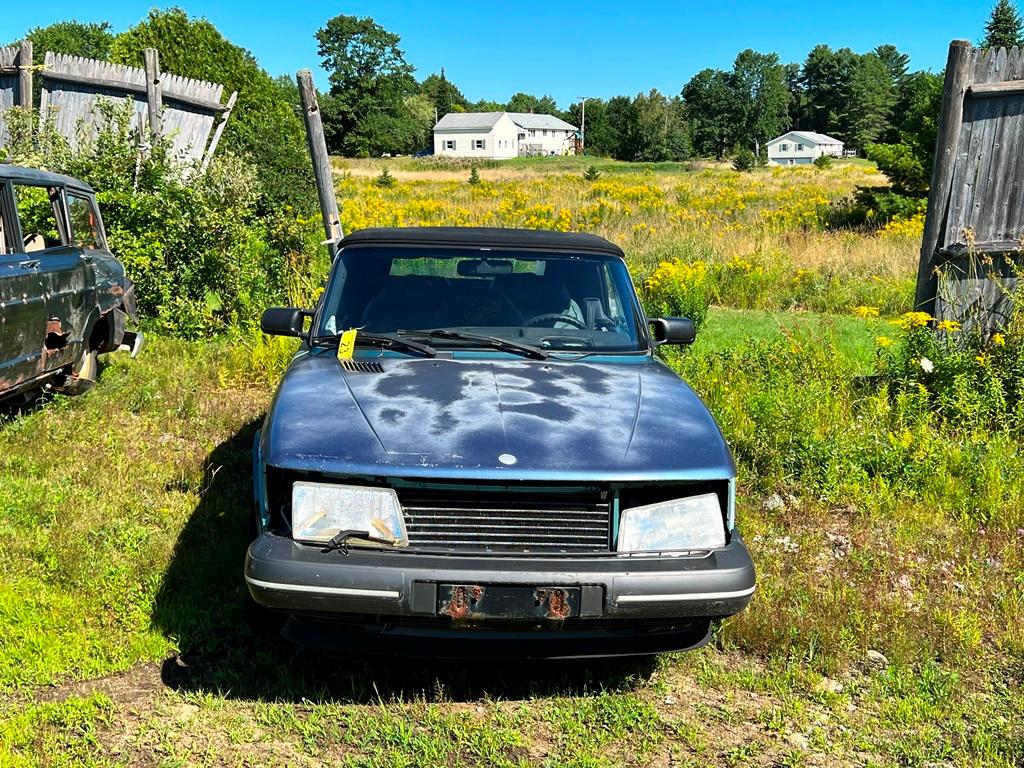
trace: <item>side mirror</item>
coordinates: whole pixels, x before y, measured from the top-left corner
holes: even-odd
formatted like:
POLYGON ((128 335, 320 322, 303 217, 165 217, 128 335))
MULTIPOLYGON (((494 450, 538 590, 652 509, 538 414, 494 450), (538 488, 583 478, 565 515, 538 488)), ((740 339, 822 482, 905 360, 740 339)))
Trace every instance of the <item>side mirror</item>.
POLYGON ((696 330, 691 319, 687 318, 654 318, 649 320, 653 333, 654 341, 656 345, 666 344, 685 345, 693 343, 696 337, 696 330))
POLYGON ((261 319, 261 330, 268 335, 305 338, 304 319, 312 313, 301 309, 290 307, 272 307, 265 310, 261 319))

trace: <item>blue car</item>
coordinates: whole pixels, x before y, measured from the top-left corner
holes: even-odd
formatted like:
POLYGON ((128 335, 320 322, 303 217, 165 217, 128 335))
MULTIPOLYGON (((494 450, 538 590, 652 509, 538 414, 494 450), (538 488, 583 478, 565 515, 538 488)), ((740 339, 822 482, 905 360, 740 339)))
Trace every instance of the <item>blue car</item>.
POLYGON ((373 652, 438 657, 546 658, 646 654, 698 647, 708 641, 714 621, 743 610, 755 590, 755 572, 735 520, 736 469, 725 440, 703 402, 653 353, 658 345, 692 343, 695 329, 687 318, 645 318, 619 247, 593 235, 486 228, 362 229, 343 240, 322 298, 315 309, 271 308, 262 316, 264 332, 303 339, 280 384, 254 447, 256 505, 243 575, 255 605, 288 616, 282 633, 296 642, 373 652))

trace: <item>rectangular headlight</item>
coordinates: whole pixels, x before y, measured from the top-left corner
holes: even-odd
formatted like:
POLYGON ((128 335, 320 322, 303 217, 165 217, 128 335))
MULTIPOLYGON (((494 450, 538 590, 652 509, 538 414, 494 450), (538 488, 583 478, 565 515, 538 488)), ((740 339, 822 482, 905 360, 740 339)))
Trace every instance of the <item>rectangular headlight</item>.
MULTIPOLYGON (((293 538, 297 541, 326 543, 341 531, 350 530, 367 532, 370 537, 383 540, 396 547, 408 546, 408 536, 399 500, 393 489, 300 481, 293 484, 291 518, 293 538)), ((380 542, 373 542, 354 536, 352 543, 368 545, 385 546, 380 542)))
POLYGON ((624 509, 620 517, 617 552, 640 552, 686 550, 704 550, 725 547, 725 524, 718 495, 714 493, 700 495, 624 509))

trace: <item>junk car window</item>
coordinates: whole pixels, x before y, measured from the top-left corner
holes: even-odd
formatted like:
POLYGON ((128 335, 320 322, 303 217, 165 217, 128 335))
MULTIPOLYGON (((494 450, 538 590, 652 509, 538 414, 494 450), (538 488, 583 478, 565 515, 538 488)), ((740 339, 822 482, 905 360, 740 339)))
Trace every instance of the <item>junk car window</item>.
POLYGON ((60 227, 58 218, 61 214, 60 192, 57 188, 15 184, 14 186, 23 240, 21 251, 28 253, 40 251, 65 245, 60 234, 60 227))
MULTIPOLYGON (((548 350, 622 352, 644 349, 637 315, 635 293, 623 261, 602 255, 554 253, 497 249, 349 246, 339 255, 323 306, 318 334, 331 335, 355 327, 376 334, 447 329, 519 342, 548 350)), ((473 346, 467 342, 451 338, 437 341, 436 346, 473 346)))
POLYGON ((93 202, 85 197, 73 194, 67 195, 68 212, 70 221, 73 244, 78 247, 89 250, 101 249, 98 218, 93 202))
POLYGON ((6 224, 8 217, 7 205, 5 195, 6 191, 2 184, 0 187, 0 254, 6 254, 12 252, 8 246, 6 228, 6 224))

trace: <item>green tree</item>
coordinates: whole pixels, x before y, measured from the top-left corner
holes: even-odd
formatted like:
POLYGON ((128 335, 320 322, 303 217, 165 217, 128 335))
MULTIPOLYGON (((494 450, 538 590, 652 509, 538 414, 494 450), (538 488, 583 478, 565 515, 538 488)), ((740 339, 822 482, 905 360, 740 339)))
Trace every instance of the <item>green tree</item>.
POLYGON ((895 137, 886 143, 867 144, 865 152, 889 178, 895 191, 904 195, 919 197, 927 193, 932 170, 943 87, 943 75, 926 72, 915 72, 906 76, 901 85, 892 120, 895 137))
POLYGON ((737 130, 738 108, 735 91, 732 87, 727 73, 720 70, 706 69, 699 72, 683 87, 682 94, 686 116, 689 123, 695 152, 702 156, 713 156, 721 160, 737 141, 737 130))
POLYGON ((584 144, 584 149, 587 155, 610 156, 615 156, 616 138, 608 123, 608 102, 599 98, 594 98, 586 100, 585 115, 585 126, 582 106, 580 102, 573 103, 566 112, 565 119, 573 125, 585 129, 584 144))
POLYGON ((803 128, 834 135, 845 140, 849 138, 852 131, 850 124, 850 105, 852 97, 853 80, 861 57, 848 48, 833 51, 828 45, 817 45, 809 54, 804 64, 802 81, 806 99, 807 110, 801 123, 803 128))
POLYGON ((539 98, 531 94, 520 92, 516 92, 509 100, 503 109, 510 112, 546 114, 558 115, 559 111, 555 101, 550 95, 545 95, 539 98))
POLYGON ((862 149, 868 144, 878 141, 889 129, 889 122, 896 99, 896 92, 890 69, 878 55, 871 53, 861 57, 850 85, 850 100, 848 108, 849 121, 845 127, 847 140, 856 148, 862 149))
POLYGON ((761 158, 764 144, 788 128, 790 99, 785 69, 780 63, 777 53, 763 54, 748 48, 736 56, 732 72, 728 76, 729 86, 734 94, 733 100, 740 140, 752 148, 757 158, 761 158))
POLYGON ((406 99, 418 91, 412 68, 405 60, 399 45, 400 37, 383 28, 368 17, 338 15, 327 22, 316 34, 319 54, 328 73, 331 86, 323 114, 329 149, 351 155, 371 156, 389 152, 411 151, 418 148, 416 138, 418 130, 415 118, 407 108, 406 99))
POLYGON ((224 84, 226 93, 238 91, 238 99, 223 136, 221 149, 251 158, 258 175, 263 206, 276 206, 284 203, 310 205, 315 201, 303 126, 294 106, 292 90, 284 88, 261 68, 249 52, 227 41, 211 23, 204 19, 192 19, 181 9, 174 8, 166 11, 152 10, 145 20, 115 37, 109 53, 112 61, 138 67, 143 66, 143 50, 150 46, 159 49, 162 70, 179 75, 224 84))
POLYGON ((46 51, 94 59, 107 60, 110 54, 114 36, 109 22, 85 23, 74 21, 62 21, 43 27, 36 27, 28 31, 24 37, 33 43, 33 65, 43 65, 46 51))
POLYGON ((909 63, 909 56, 899 51, 894 45, 888 44, 883 44, 875 48, 872 53, 880 59, 886 68, 895 87, 907 74, 909 63))
POLYGON ((1024 35, 1022 35, 1022 20, 1020 14, 1011 0, 998 0, 992 11, 985 27, 986 34, 982 44, 982 48, 1010 48, 1024 45, 1024 35))
POLYGON ((433 74, 429 76, 420 84, 419 92, 430 100, 433 109, 435 109, 439 118, 452 111, 464 111, 468 102, 458 87, 447 80, 443 67, 440 74, 433 74))

